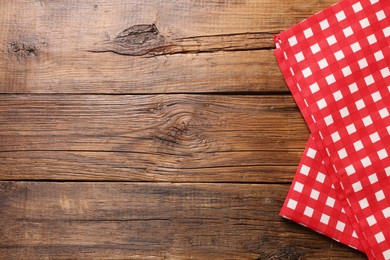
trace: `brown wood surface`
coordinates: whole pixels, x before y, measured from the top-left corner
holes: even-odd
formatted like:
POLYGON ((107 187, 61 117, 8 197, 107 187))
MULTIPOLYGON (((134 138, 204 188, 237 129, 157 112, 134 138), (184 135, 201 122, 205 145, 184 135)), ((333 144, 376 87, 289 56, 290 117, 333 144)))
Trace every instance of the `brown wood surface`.
POLYGON ((100 95, 1 95, 0 100, 0 110, 2 114, 0 121, 0 179, 37 179, 128 180, 204 182, 222 181, 227 182, 290 182, 309 135, 308 130, 291 96, 184 95, 138 95, 134 96, 100 95))
POLYGON ((274 34, 296 23, 314 13, 336 2, 335 0, 319 0, 313 1, 299 0, 195 1, 191 0, 175 1, 168 0, 154 1, 119 0, 114 2, 106 0, 64 1, 43 0, 17 1, 1 0, 0 20, 1 24, 0 33, 0 93, 151 93, 257 91, 288 91, 272 53, 272 38, 274 34))
POLYGON ((87 258, 131 259, 158 259, 162 258, 187 259, 294 259, 322 257, 352 259, 364 258, 351 249, 347 249, 330 239, 325 239, 320 235, 282 219, 276 214, 286 193, 286 185, 226 184, 96 183, 63 183, 3 182, 0 186, 0 210, 2 232, 0 238, 0 259, 10 259, 16 256, 27 259, 31 255, 40 259, 87 258))
POLYGON ((212 0, 208 1, 134 0, 63 0, 0 0, 0 259, 349 259, 365 259, 362 254, 297 224, 281 218, 278 214, 288 190, 307 140, 309 132, 283 79, 273 55, 273 35, 338 1, 336 0, 212 0))

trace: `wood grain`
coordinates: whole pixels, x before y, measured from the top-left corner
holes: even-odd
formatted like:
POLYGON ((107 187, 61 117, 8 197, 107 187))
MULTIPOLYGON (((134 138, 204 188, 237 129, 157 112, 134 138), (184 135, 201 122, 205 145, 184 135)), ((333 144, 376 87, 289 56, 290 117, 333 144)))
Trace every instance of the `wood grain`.
POLYGON ((171 184, 109 183, 72 183, 0 182, 0 213, 1 218, 0 249, 0 258, 5 259, 71 259, 89 259, 93 258, 106 259, 244 259, 306 259, 323 258, 364 259, 362 255, 330 239, 324 239, 321 235, 285 220, 277 215, 288 187, 287 185, 264 185, 244 184, 240 185, 212 184, 171 184))
POLYGON ((0 1, 0 259, 274 259, 364 259, 363 255, 334 241, 278 216, 309 134, 308 130, 287 88, 273 55, 273 35, 333 4, 338 0, 215 0, 211 1, 131 0, 28 0, 0 1))
POLYGON ((108 0, 66 1, 37 0, 33 1, 14 1, 0 0, 0 29, 0 93, 175 93, 212 92, 263 92, 288 91, 272 54, 272 38, 274 34, 287 28, 337 1, 335 0, 294 1, 290 0, 276 1, 271 0, 221 1, 136 1, 121 0, 113 2, 108 0))
POLYGON ((28 151, 30 152, 0 152, 0 172, 1 180, 84 180, 107 181, 111 180, 134 181, 198 182, 245 182, 290 183, 296 170, 302 152, 269 152, 233 153, 201 154, 187 157, 163 156, 156 154, 121 153, 105 152, 28 151))
POLYGON ((307 127, 298 111, 295 103, 290 96, 182 95, 0 95, 0 179, 17 179, 128 180, 167 181, 238 182, 283 182, 290 181, 309 135, 307 127))

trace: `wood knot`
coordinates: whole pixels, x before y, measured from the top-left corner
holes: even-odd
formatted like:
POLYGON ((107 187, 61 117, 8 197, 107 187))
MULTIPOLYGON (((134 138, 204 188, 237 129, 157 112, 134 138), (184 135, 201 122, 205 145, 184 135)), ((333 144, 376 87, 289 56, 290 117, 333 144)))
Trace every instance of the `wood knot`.
POLYGON ((122 31, 113 39, 102 43, 97 45, 97 49, 90 52, 112 52, 117 54, 133 56, 140 56, 158 52, 158 49, 165 45, 165 37, 161 35, 156 25, 154 24, 140 24, 138 25, 134 25, 122 31))
POLYGON ((36 46, 23 43, 19 42, 10 42, 8 46, 9 53, 12 53, 18 56, 18 57, 22 57, 25 58, 29 56, 36 56, 38 55, 38 51, 36 47, 36 46))
POLYGON ((163 112, 162 118, 164 119, 158 128, 158 133, 152 138, 158 143, 159 151, 163 153, 170 152, 179 152, 183 155, 193 156, 197 153, 204 153, 214 148, 213 142, 204 131, 208 124, 208 119, 194 111, 184 111, 179 108, 170 107, 171 110, 163 112))
POLYGON ((161 134, 156 138, 159 140, 167 146, 181 146, 185 140, 189 138, 188 134, 190 130, 190 123, 192 119, 192 117, 193 116, 184 114, 184 115, 180 114, 173 117, 166 121, 166 123, 161 129, 161 134))
POLYGON ((284 259, 288 260, 297 259, 301 259, 305 258, 306 254, 306 253, 303 249, 290 245, 281 245, 277 243, 273 240, 267 238, 261 242, 259 246, 259 250, 261 250, 261 254, 257 256, 256 260, 275 260, 284 259), (279 247, 274 247, 275 244, 279 245, 277 246, 279 247))
POLYGON ((124 30, 120 33, 118 35, 115 39, 115 41, 119 42, 123 42, 127 44, 129 43, 132 44, 142 44, 148 41, 157 39, 159 35, 159 32, 155 24, 147 25, 149 24, 142 24, 140 25, 135 25, 128 28, 124 30))

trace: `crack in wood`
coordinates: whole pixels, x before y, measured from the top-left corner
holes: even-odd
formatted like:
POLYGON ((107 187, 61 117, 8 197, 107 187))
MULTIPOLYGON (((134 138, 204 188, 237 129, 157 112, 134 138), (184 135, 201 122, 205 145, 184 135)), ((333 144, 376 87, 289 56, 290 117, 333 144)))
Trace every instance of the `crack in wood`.
POLYGON ((111 52, 119 55, 132 56, 142 56, 149 57, 182 54, 210 53, 224 51, 239 51, 268 50, 274 48, 273 37, 277 32, 253 32, 230 34, 224 34, 197 36, 169 39, 162 35, 155 24, 142 24, 138 25, 134 25, 124 30, 120 33, 112 40, 108 40, 101 43, 96 43, 94 49, 88 50, 88 52, 98 53, 111 52))

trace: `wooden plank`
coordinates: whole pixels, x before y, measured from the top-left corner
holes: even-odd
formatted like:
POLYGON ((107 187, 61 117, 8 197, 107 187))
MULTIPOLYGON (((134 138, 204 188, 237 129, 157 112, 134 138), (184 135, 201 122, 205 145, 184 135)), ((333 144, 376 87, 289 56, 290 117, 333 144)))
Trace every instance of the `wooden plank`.
POLYGON ((286 0, 276 2, 272 0, 222 1, 147 1, 121 0, 113 2, 108 0, 64 1, 37 0, 33 1, 14 1, 0 0, 0 19, 1 23, 0 32, 0 93, 145 93, 253 91, 288 91, 272 54, 272 36, 288 27, 336 2, 337 0, 290 1, 286 0))
POLYGON ((189 155, 188 159, 184 156, 167 156, 156 154, 121 153, 101 152, 31 151, 27 152, 0 152, 0 180, 96 180, 149 181, 185 182, 249 182, 290 183, 300 160, 301 152, 276 152, 270 153, 266 152, 216 153, 209 153, 189 155))
POLYGON ((364 259, 363 255, 328 238, 279 217, 278 212, 288 189, 288 185, 273 185, 181 184, 110 183, 0 182, 0 213, 1 219, 0 258, 5 259, 42 259, 46 258, 63 259, 68 258, 153 259, 169 258, 180 259, 298 259, 302 258, 313 259, 317 258, 336 259, 364 259))
POLYGON ((144 152, 171 153, 198 151, 213 152, 222 151, 227 152, 242 151, 303 149, 309 134, 308 129, 292 97, 278 95, 272 96, 238 95, 73 95, 0 95, 0 136, 1 140, 0 151, 31 150, 76 150, 144 152))
POLYGON ((175 95, 0 95, 0 178, 9 180, 26 179, 132 180, 185 181, 265 182, 290 182, 309 135, 309 132, 291 96, 201 95, 175 95))

